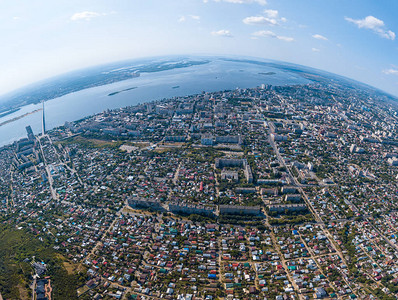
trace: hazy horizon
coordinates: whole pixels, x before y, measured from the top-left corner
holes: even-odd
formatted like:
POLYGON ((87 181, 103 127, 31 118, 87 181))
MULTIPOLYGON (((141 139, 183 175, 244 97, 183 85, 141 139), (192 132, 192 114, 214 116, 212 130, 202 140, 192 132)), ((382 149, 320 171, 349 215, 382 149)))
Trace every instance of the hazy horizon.
POLYGON ((113 2, 88 0, 83 4, 77 1, 60 1, 56 3, 46 0, 35 3, 23 1, 4 3, 0 15, 0 25, 3 29, 3 46, 0 53, 5 59, 0 63, 3 71, 0 80, 0 96, 25 86, 72 71, 119 61, 171 55, 192 55, 243 56, 281 61, 315 68, 353 79, 375 87, 398 97, 398 71, 396 34, 398 23, 394 15, 398 5, 395 1, 383 1, 383 5, 369 0, 363 1, 355 0, 350 2, 329 0, 320 2, 311 0, 297 2, 286 0, 215 0, 163 1, 154 0, 142 2, 122 1, 113 2))
POLYGON ((254 60, 284 64, 306 68, 315 69, 313 70, 329 73, 344 78, 355 81, 361 84, 368 85, 369 87, 396 98, 398 101, 398 94, 396 95, 370 84, 348 77, 344 75, 335 73, 325 70, 292 62, 269 59, 258 57, 239 55, 201 54, 170 54, 172 55, 144 57, 125 59, 121 61, 115 61, 94 65, 72 70, 41 79, 37 81, 32 82, 0 95, 0 104, 2 99, 2 98, 11 97, 15 94, 22 93, 26 89, 34 89, 42 84, 49 83, 54 80, 60 79, 66 76, 75 74, 76 75, 84 71, 123 63, 138 62, 149 60, 152 60, 168 58, 194 58, 209 59, 213 57, 231 59, 241 59, 254 60))

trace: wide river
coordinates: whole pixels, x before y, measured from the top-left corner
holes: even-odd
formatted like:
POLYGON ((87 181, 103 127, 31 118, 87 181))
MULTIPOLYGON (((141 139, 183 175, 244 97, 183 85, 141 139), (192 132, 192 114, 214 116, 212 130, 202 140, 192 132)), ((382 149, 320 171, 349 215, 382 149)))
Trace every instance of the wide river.
MULTIPOLYGON (((203 91, 210 92, 240 88, 250 88, 259 86, 263 84, 280 85, 303 84, 310 82, 296 74, 275 68, 240 62, 234 62, 219 60, 214 60, 207 64, 152 73, 142 73, 140 77, 102 86, 87 89, 50 100, 45 103, 46 128, 50 129, 62 125, 67 121, 74 121, 106 110, 124 107, 159 99, 196 94, 203 91), (110 96, 109 94, 130 88, 135 88, 110 96), (276 74, 265 74, 272 71, 276 74)), ((41 111, 33 112, 41 108, 41 104, 23 106, 19 111, 0 118, 0 125, 4 122, 25 114, 31 113, 19 119, 0 126, 0 147, 26 136, 25 126, 30 125, 36 135, 41 132, 41 111)))

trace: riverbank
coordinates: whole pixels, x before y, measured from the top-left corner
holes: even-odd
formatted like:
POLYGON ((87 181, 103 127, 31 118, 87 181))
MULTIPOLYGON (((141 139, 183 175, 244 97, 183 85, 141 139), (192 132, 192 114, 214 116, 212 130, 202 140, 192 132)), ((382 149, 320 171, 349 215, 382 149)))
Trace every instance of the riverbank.
POLYGON ((40 111, 42 111, 42 109, 41 108, 24 114, 13 118, 11 119, 0 123, 0 127, 13 122, 23 118, 29 115, 36 113, 40 111))

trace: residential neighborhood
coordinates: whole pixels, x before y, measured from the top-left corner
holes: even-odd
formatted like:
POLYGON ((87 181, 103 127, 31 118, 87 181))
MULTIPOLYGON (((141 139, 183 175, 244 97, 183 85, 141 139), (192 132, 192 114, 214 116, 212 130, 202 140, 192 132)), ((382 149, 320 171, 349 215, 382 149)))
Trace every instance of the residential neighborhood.
MULTIPOLYGON (((3 224, 30 235, 57 254, 58 262, 68 276, 77 276, 75 294, 80 299, 278 299, 396 299, 398 295, 398 226, 397 201, 398 115, 391 104, 343 86, 314 84, 295 86, 263 86, 251 89, 240 89, 172 98, 104 112, 65 125, 36 136, 27 127, 27 138, 0 149, 0 208, 3 224)), ((29 292, 33 299, 52 299, 60 284, 54 272, 55 265, 39 257, 47 267, 45 275, 25 283, 36 292, 29 292)))

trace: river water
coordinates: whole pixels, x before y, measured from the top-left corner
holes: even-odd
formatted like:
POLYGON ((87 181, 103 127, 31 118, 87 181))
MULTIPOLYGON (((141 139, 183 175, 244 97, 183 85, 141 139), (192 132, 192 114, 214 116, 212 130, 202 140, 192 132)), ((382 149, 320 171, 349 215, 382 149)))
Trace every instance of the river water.
MULTIPOLYGON (((142 73, 140 77, 102 86, 87 89, 50 100, 45 103, 45 110, 46 128, 50 129, 62 125, 67 121, 74 121, 103 111, 107 109, 113 109, 166 98, 196 94, 203 91, 210 92, 240 88, 250 88, 259 86, 263 84, 280 85, 303 84, 310 82, 294 73, 275 68, 241 62, 225 61, 216 59, 207 64, 151 73, 142 73), (135 88, 112 96, 108 94, 130 88, 135 88), (267 72, 275 72, 271 75, 266 75, 267 72)), ((26 136, 25 126, 30 125, 36 135, 41 132, 41 111, 28 115, 15 121, 0 126, 0 147, 26 136)), ((41 108, 41 104, 23 106, 18 112, 0 118, 0 123, 36 110, 41 108)))

